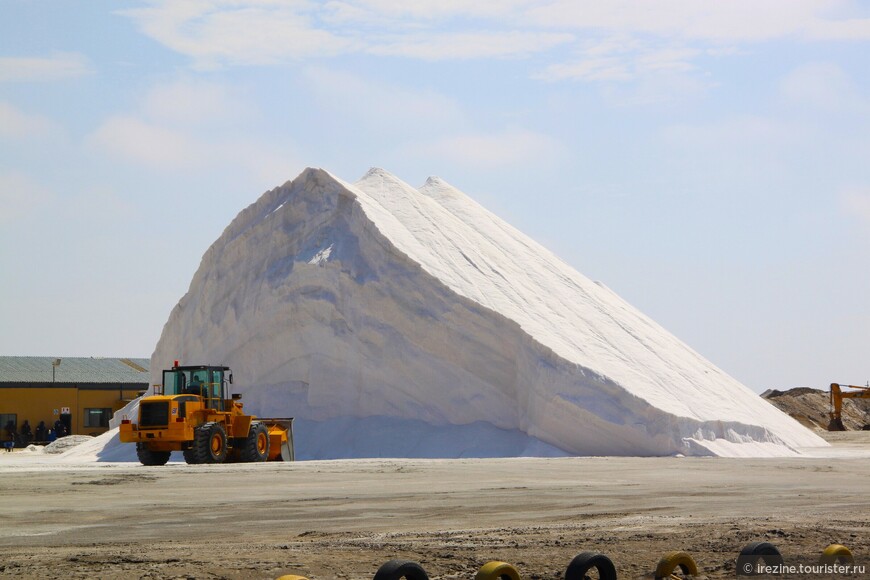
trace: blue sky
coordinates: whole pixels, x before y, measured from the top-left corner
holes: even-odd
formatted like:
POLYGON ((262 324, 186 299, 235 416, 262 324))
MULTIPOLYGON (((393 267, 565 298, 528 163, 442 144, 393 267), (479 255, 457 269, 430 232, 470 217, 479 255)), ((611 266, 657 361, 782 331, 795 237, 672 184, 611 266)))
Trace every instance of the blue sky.
POLYGON ((306 166, 320 166, 351 182, 372 166, 382 166, 414 186, 437 174, 549 248, 586 275, 606 284, 719 366, 755 390, 867 381, 870 338, 870 85, 870 4, 835 0, 776 0, 763 2, 534 0, 397 2, 390 0, 305 1, 33 2, 4 0, 0 13, 0 354, 67 356, 150 356, 169 311, 186 290, 203 253, 235 215, 263 192, 294 177, 306 166))

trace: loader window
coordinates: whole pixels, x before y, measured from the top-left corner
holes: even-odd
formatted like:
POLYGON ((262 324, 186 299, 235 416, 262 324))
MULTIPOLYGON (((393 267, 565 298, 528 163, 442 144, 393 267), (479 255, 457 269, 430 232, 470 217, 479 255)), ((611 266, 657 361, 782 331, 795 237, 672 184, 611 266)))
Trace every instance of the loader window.
POLYGON ((211 369, 196 369, 192 370, 168 370, 164 371, 163 393, 170 396, 175 395, 195 395, 203 397, 205 403, 208 408, 223 410, 224 404, 224 387, 223 383, 224 371, 211 369))
POLYGON ((186 378, 183 372, 179 371, 170 371, 168 370, 163 372, 163 395, 175 395, 183 393, 186 385, 186 378))
POLYGON ((207 371, 201 370, 194 371, 168 370, 164 372, 163 395, 179 395, 183 394, 202 395, 202 385, 207 382, 207 371))
POLYGON ((188 382, 188 386, 185 392, 186 394, 199 395, 205 398, 210 398, 210 393, 208 371, 204 370, 198 370, 196 371, 190 372, 190 377, 188 382))

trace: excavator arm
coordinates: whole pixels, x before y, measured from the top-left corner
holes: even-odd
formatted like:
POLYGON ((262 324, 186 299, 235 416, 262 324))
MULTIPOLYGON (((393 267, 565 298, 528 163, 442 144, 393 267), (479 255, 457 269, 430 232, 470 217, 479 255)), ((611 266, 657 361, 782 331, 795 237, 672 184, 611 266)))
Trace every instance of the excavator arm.
POLYGON ((841 385, 833 382, 830 386, 830 422, 828 426, 828 431, 846 431, 845 427, 842 422, 842 410, 843 400, 847 398, 866 398, 870 399, 870 386, 841 385), (845 388, 854 390, 847 391, 841 390, 845 388))

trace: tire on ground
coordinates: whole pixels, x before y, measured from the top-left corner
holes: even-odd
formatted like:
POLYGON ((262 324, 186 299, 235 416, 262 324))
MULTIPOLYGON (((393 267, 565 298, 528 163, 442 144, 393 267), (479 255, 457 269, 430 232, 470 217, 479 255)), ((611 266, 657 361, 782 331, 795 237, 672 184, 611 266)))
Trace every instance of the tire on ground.
POLYGON ((403 578, 407 580, 429 580, 428 575, 418 563, 412 561, 402 560, 390 560, 381 566, 376 573, 373 580, 399 580, 403 578))
POLYGON ((660 560, 656 568, 655 575, 656 580, 668 578, 678 567, 684 575, 698 576, 698 569, 696 564, 692 557, 687 553, 683 551, 674 551, 664 555, 660 560))
POLYGON ((137 455, 139 460, 143 465, 152 466, 165 465, 169 460, 171 453, 170 451, 153 451, 148 448, 146 443, 138 442, 136 446, 137 455))
POLYGON ((831 544, 824 550, 820 559, 820 564, 851 564, 854 562, 854 558, 850 549, 840 544, 831 544))
POLYGON ((507 563, 499 561, 492 561, 483 565, 477 573, 474 580, 520 580, 520 576, 517 570, 511 565, 507 563))
POLYGON ((243 462, 259 462, 268 460, 270 441, 267 427, 262 422, 252 422, 249 431, 248 436, 244 441, 239 451, 239 460, 243 462))
POLYGON ((740 553, 741 560, 747 560, 756 565, 758 560, 762 560, 768 565, 779 565, 783 564, 783 558, 779 550, 774 544, 767 542, 752 542, 745 545, 740 553))
POLYGON ((587 577, 587 572, 593 568, 597 569, 599 580, 616 580, 617 576, 615 565, 607 556, 594 552, 583 552, 572 559, 565 573, 565 580, 582 580, 587 577))
POLYGON ((196 427, 194 431, 194 439, 190 448, 183 452, 185 460, 188 464, 222 463, 227 459, 227 441, 226 432, 220 424, 213 422, 209 422, 196 427))

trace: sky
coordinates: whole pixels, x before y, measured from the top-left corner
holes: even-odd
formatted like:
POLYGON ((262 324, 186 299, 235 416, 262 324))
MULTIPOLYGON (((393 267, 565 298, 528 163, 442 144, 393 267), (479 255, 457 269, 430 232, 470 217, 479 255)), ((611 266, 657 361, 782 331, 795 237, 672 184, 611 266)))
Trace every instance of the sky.
POLYGON ((865 384, 870 377, 870 74, 870 3, 845 0, 477 0, 338 0, 323 2, 263 0, 86 1, 44 2, 1 0, 0 5, 0 355, 150 357, 171 310, 187 289, 204 252, 240 210, 309 166, 322 167, 351 183, 376 165, 419 187, 430 174, 440 176, 595 280, 601 281, 718 366, 756 391, 804 386, 826 389, 829 383, 865 384))

